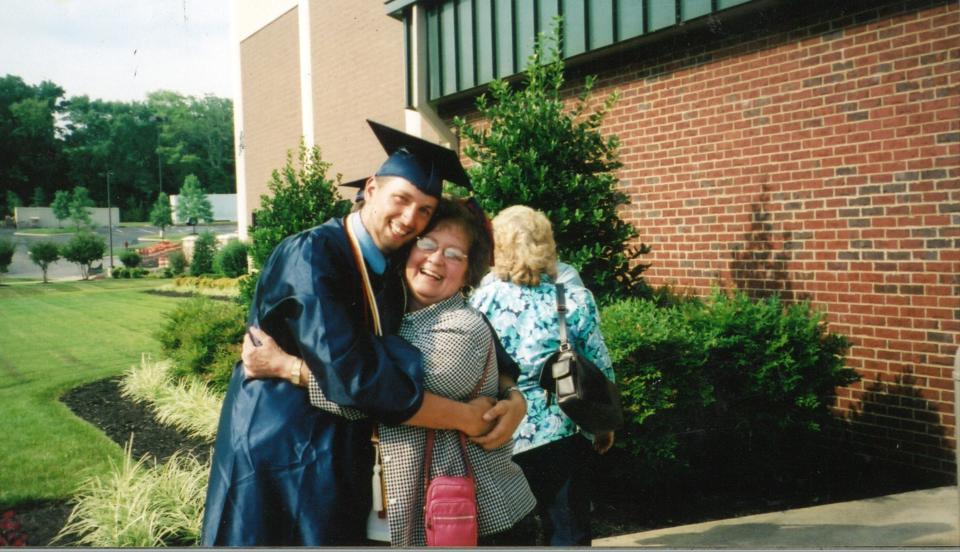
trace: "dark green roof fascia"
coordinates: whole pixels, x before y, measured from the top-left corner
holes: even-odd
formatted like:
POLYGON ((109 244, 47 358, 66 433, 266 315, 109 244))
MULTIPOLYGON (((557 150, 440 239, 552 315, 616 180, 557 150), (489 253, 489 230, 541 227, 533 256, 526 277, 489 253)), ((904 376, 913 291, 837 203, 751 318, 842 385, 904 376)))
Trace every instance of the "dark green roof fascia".
POLYGON ((397 18, 401 18, 403 14, 403 10, 408 7, 419 2, 421 0, 386 0, 385 5, 386 13, 391 16, 397 18))

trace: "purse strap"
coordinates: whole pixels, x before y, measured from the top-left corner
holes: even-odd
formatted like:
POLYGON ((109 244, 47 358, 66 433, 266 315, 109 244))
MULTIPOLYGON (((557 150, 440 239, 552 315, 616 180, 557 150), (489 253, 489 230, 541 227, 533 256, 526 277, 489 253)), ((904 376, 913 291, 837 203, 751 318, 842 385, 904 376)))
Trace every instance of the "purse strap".
POLYGON ((558 316, 559 334, 560 343, 559 350, 564 352, 570 349, 566 320, 566 315, 567 309, 565 303, 565 294, 564 283, 555 283, 556 295, 556 303, 558 316))
MULTIPOLYGON (((431 481, 430 475, 430 471, 436 431, 433 429, 428 429, 426 447, 424 457, 424 489, 425 493, 431 481)), ((491 341, 483 373, 472 391, 469 398, 472 400, 478 396, 489 371, 493 350, 493 342, 491 341)), ((466 467, 466 477, 474 479, 473 469, 466 450, 466 435, 461 431, 457 431, 459 438, 459 443, 464 463, 466 467)))

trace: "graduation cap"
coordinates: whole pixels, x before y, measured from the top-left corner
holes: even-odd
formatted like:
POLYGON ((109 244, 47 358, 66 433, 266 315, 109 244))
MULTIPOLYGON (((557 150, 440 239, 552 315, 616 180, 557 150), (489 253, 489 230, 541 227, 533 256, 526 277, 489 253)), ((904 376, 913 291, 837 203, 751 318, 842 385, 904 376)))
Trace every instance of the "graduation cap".
MULTIPOLYGON (((424 193, 437 198, 441 197, 443 181, 447 180, 465 187, 470 188, 470 182, 457 153, 452 150, 368 119, 368 123, 389 157, 376 172, 374 176, 394 176, 406 179, 424 193)), ((366 178, 341 184, 350 187, 359 187, 361 195, 366 178)))

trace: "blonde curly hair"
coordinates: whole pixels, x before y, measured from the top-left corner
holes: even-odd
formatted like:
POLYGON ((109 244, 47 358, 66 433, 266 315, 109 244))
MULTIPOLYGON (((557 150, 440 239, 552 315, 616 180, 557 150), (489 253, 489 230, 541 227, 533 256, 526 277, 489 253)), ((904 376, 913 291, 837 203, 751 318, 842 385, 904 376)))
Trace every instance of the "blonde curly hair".
POLYGON ((495 276, 501 280, 525 286, 539 286, 541 274, 546 274, 555 279, 557 275, 557 253, 551 223, 543 213, 523 205, 515 205, 502 210, 492 221, 495 250, 494 254, 495 264, 492 270, 495 276))

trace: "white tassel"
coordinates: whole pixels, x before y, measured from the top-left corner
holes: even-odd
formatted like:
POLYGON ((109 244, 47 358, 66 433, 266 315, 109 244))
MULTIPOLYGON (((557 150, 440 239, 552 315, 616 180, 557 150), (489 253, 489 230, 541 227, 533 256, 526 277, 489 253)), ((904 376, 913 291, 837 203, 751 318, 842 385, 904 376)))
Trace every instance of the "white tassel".
POLYGON ((379 512, 384 510, 383 495, 381 485, 381 467, 378 460, 373 469, 372 481, 373 501, 373 510, 379 512))

